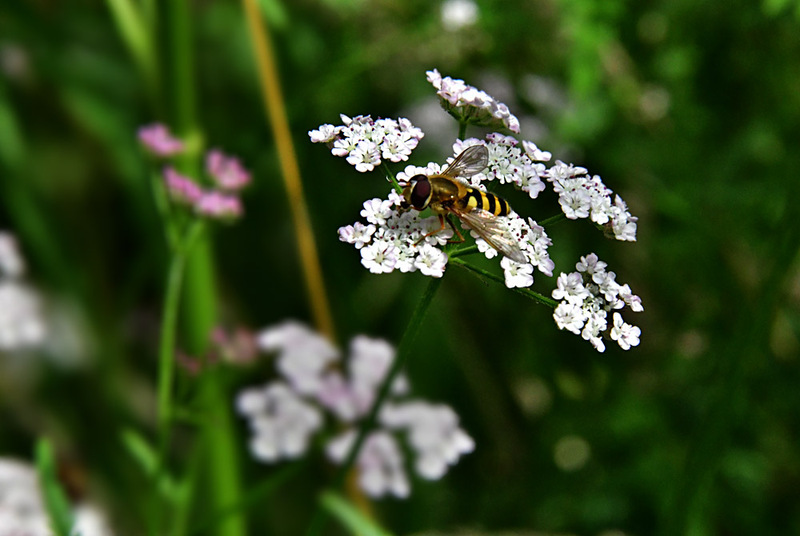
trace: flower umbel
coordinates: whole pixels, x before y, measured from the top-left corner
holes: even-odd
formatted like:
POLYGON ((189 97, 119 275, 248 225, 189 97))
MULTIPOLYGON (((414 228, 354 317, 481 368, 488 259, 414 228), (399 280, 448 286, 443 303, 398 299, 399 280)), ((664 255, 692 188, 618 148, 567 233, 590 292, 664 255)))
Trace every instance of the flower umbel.
POLYGON ((427 78, 436 90, 443 108, 461 122, 474 125, 495 128, 505 128, 516 133, 521 132, 518 118, 511 114, 508 107, 481 90, 466 83, 462 80, 448 77, 442 77, 437 68, 427 72, 427 78))
POLYGON ((395 162, 406 161, 423 136, 422 131, 412 125, 407 118, 373 120, 369 115, 352 117, 340 115, 343 125, 335 126, 328 124, 322 125, 316 130, 309 131, 309 136, 312 142, 329 144, 332 154, 343 157, 360 172, 370 172, 384 160, 395 162))
POLYGON ((621 285, 616 282, 616 273, 606 270, 606 263, 599 260, 596 254, 592 253, 580 259, 576 266, 577 272, 559 274, 557 281, 557 288, 552 291, 552 297, 560 302, 554 312, 553 317, 559 329, 565 329, 589 341, 600 352, 604 352, 605 346, 601 336, 607 334, 625 350, 639 344, 640 328, 624 322, 618 311, 628 306, 633 312, 642 312, 643 308, 640 298, 632 293, 628 284, 621 285), (613 326, 608 326, 608 313, 613 311, 613 326))
MULTIPOLYGON (((325 451, 334 463, 343 463, 356 437, 355 423, 367 415, 395 357, 395 349, 385 341, 360 335, 351 340, 346 364, 342 362, 340 352, 323 337, 298 322, 286 322, 263 331, 259 337, 259 345, 263 351, 277 352, 276 368, 281 378, 261 387, 244 389, 237 398, 237 407, 240 414, 249 420, 253 434, 250 445, 253 456, 265 463, 302 456, 308 449, 312 436, 320 431, 326 418, 338 422, 339 435, 327 441, 325 451)), ((414 465, 419 475, 428 479, 439 479, 462 455, 474 450, 474 441, 458 426, 458 417, 450 407, 404 398, 409 390, 408 380, 401 374, 390 387, 390 400, 383 408, 378 420, 379 427, 370 433, 356 460, 360 485, 367 494, 374 497, 389 495, 408 497, 410 489, 402 443, 406 442, 415 458, 414 465)))

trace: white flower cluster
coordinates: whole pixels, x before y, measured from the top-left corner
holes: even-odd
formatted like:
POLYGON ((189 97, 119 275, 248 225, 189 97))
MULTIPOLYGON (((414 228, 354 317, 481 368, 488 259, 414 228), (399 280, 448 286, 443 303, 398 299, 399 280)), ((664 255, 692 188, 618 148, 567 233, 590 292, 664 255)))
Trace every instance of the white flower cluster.
POLYGON ((568 219, 590 218, 595 223, 606 228, 606 234, 622 241, 636 241, 637 217, 631 215, 624 201, 617 195, 612 199, 613 191, 606 187, 598 175, 590 176, 585 168, 575 166, 558 161, 547 172, 546 177, 553 185, 554 190, 559 194, 559 202, 564 213, 568 219))
POLYGON ((309 131, 309 136, 312 142, 329 144, 332 154, 343 157, 360 172, 369 172, 381 163, 381 159, 397 162, 406 161, 424 135, 422 131, 405 118, 373 120, 369 115, 351 118, 342 114, 340 118, 344 124, 339 126, 327 124, 322 125, 316 130, 309 131))
MULTIPOLYGON (((323 428, 326 413, 345 429, 326 444, 326 453, 333 462, 343 463, 356 437, 358 421, 368 414, 395 356, 395 349, 385 341, 357 335, 351 342, 346 370, 342 370, 341 352, 324 338, 300 323, 289 321, 265 330, 258 336, 261 350, 277 353, 276 368, 283 378, 258 388, 248 388, 239 393, 236 403, 239 412, 249 420, 253 435, 250 445, 252 454, 261 461, 270 462, 302 456, 307 450, 312 437, 323 428)), ((411 490, 405 467, 404 452, 400 440, 404 437, 415 458, 415 468, 422 478, 438 479, 464 454, 474 450, 474 442, 458 425, 458 416, 447 406, 430 404, 422 401, 401 399, 409 390, 407 378, 399 376, 391 386, 391 397, 379 413, 378 428, 368 435, 356 461, 359 472, 359 483, 366 493, 374 497, 389 495, 406 498, 411 490)))
POLYGON ((41 344, 44 340, 46 332, 39 295, 22 281, 25 270, 25 264, 19 252, 15 238, 9 233, 0 231, 0 351, 5 350, 9 351, 29 348, 41 344))
POLYGON ((541 151, 533 142, 523 141, 521 149, 518 140, 511 136, 507 136, 497 133, 491 133, 486 136, 485 141, 474 138, 456 142, 453 146, 456 155, 468 147, 475 145, 484 145, 488 148, 489 158, 487 169, 469 179, 470 186, 481 187, 481 182, 497 180, 501 184, 512 184, 517 188, 525 192, 533 199, 537 198, 540 192, 545 189, 545 183, 540 179, 547 176, 545 166, 541 161, 547 161, 552 157, 549 152, 541 151))
MULTIPOLYGON (((454 234, 449 226, 432 236, 422 237, 440 228, 438 216, 423 218, 415 211, 404 212, 399 210, 402 198, 393 190, 386 199, 375 198, 365 202, 361 214, 368 223, 357 222, 339 229, 340 240, 354 245, 361 253, 362 265, 373 273, 387 273, 397 270, 405 273, 419 270, 425 276, 442 277, 448 261, 447 254, 441 249, 454 234)), ((537 158, 550 157, 546 153, 542 154, 534 145, 524 153, 520 151, 514 138, 490 135, 486 141, 471 139, 453 144, 456 155, 468 146, 485 143, 490 150, 490 161, 486 171, 475 175, 470 180, 471 187, 486 191, 482 182, 494 180, 504 183, 512 183, 535 197, 545 186, 538 178, 545 166, 533 162, 529 154, 537 158)), ((517 244, 527 259, 528 263, 519 263, 504 257, 501 261, 507 288, 530 287, 534 281, 533 274, 534 268, 549 276, 553 275, 554 264, 548 253, 548 248, 552 243, 542 227, 530 218, 526 220, 513 212, 498 219, 499 225, 505 225, 507 236, 517 244)), ((430 175, 442 172, 442 166, 430 162, 425 168, 410 165, 396 175, 399 183, 405 183, 418 174, 430 175)), ((479 250, 488 258, 495 258, 499 253, 471 230, 479 250)))
POLYGON ((557 288, 552 291, 552 297, 561 302, 555 309, 553 316, 559 329, 565 329, 589 341, 600 352, 604 352, 605 346, 601 336, 606 333, 625 350, 638 345, 641 332, 639 327, 625 323, 618 311, 627 306, 634 312, 644 311, 640 297, 632 293, 628 284, 621 285, 616 282, 616 273, 606 270, 607 264, 599 260, 596 254, 592 253, 580 259, 576 266, 577 272, 559 274, 557 281, 557 288), (613 310, 613 322, 609 330, 608 313, 613 310))
MULTIPOLYGON (((7 458, 0 458, 0 536, 49 536, 53 534, 45 506, 38 476, 34 468, 27 463, 7 458)), ((86 503, 75 506, 73 511, 74 521, 72 533, 84 536, 111 536, 112 532, 109 527, 105 514, 94 505, 86 503)))
POLYGON ((424 235, 441 227, 437 216, 423 218, 415 211, 402 213, 398 210, 402 198, 393 190, 386 199, 375 198, 364 202, 361 214, 367 221, 366 225, 361 222, 339 228, 340 240, 354 245, 361 253, 361 264, 373 273, 389 273, 396 270, 406 273, 418 270, 426 276, 441 277, 444 272, 448 259, 446 254, 436 246, 443 246, 453 234, 449 227, 442 231, 426 238, 420 242, 424 235))
POLYGON ((479 126, 505 128, 516 133, 520 133, 520 124, 518 118, 510 113, 508 106, 496 100, 485 92, 467 84, 462 80, 449 77, 442 77, 437 68, 426 72, 427 79, 436 90, 443 108, 460 121, 479 126))

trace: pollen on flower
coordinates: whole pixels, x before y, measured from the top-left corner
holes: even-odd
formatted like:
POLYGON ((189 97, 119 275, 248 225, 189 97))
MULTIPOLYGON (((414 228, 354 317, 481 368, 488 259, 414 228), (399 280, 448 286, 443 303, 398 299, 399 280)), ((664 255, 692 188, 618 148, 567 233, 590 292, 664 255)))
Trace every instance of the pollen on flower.
POLYGON ((640 298, 632 293, 628 284, 621 285, 616 282, 616 273, 606 270, 606 263, 599 260, 595 254, 591 253, 576 263, 576 271, 571 273, 561 273, 557 280, 557 288, 552 291, 552 297, 560 302, 552 315, 559 329, 565 329, 589 341, 600 352, 604 352, 605 346, 602 336, 607 335, 625 350, 639 344, 640 328, 624 322, 618 311, 613 313, 613 325, 609 331, 608 312, 622 310, 627 304, 634 313, 643 310, 640 298))

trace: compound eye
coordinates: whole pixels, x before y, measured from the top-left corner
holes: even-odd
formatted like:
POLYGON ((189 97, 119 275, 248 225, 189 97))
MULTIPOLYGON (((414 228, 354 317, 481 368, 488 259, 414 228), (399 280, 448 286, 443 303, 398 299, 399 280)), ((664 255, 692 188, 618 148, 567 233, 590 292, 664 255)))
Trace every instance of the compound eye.
POLYGON ((423 175, 417 175, 410 180, 413 185, 408 201, 417 210, 422 210, 427 207, 431 196, 431 186, 427 177, 423 175))

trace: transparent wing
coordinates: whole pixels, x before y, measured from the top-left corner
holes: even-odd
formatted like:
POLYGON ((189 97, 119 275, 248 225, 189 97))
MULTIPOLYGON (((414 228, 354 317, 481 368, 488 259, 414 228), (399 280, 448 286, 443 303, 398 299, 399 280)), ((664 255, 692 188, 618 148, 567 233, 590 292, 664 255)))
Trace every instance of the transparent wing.
POLYGON ((521 263, 529 263, 518 243, 507 229, 503 221, 493 214, 485 210, 479 209, 463 212, 451 209, 453 213, 474 231, 493 248, 503 255, 516 262, 521 263))
POLYGON ((488 150, 486 146, 482 145, 475 145, 467 148, 461 152, 442 174, 451 177, 458 177, 469 178, 484 170, 488 164, 488 150))

